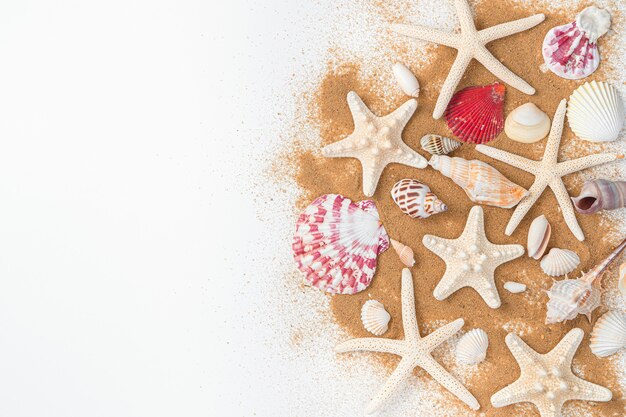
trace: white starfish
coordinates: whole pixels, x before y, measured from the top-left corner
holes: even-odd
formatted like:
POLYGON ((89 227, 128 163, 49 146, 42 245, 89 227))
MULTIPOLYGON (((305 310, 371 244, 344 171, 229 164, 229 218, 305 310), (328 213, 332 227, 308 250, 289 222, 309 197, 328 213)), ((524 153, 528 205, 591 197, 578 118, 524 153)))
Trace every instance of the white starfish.
POLYGON ((508 152, 484 145, 477 145, 476 150, 486 155, 525 171, 535 176, 535 180, 529 191, 528 195, 519 203, 506 227, 505 234, 509 236, 514 232, 519 224, 546 188, 550 187, 554 193, 566 223, 577 239, 584 241, 584 235, 577 221, 569 195, 561 178, 566 175, 588 168, 623 158, 621 154, 608 153, 591 155, 563 162, 557 162, 558 154, 566 111, 566 100, 562 99, 555 113, 543 157, 540 161, 531 160, 508 152))
POLYGON ((479 404, 475 397, 457 380, 452 376, 437 362, 433 358, 430 353, 438 346, 458 332, 464 324, 464 319, 458 319, 440 328, 423 338, 420 337, 415 311, 415 305, 412 276, 409 269, 405 268, 402 272, 401 298, 402 302, 402 317, 405 339, 397 340, 382 338, 363 338, 353 339, 340 344, 335 348, 335 352, 366 351, 390 353, 401 357, 402 359, 383 387, 374 397, 365 409, 368 414, 374 413, 380 409, 404 380, 410 376, 415 367, 420 367, 428 373, 438 382, 474 410, 479 409, 479 404))
POLYGON ((483 209, 479 206, 474 206, 470 211, 465 228, 461 236, 455 239, 447 239, 426 234, 423 238, 423 245, 445 261, 446 271, 432 294, 438 300, 443 300, 461 288, 468 287, 475 289, 490 308, 498 308, 501 304, 499 294, 494 281, 494 273, 497 267, 524 254, 524 247, 516 244, 510 245, 499 245, 491 243, 485 235, 483 209))
POLYGON ((539 354, 522 341, 517 335, 510 333, 506 336, 506 343, 518 364, 521 370, 521 375, 515 382, 494 394, 491 398, 492 405, 497 408, 520 402, 530 402, 536 405, 542 417, 561 417, 561 409, 564 403, 571 400, 601 401, 605 402, 611 400, 613 394, 607 388, 586 381, 573 374, 571 370, 571 362, 585 334, 582 329, 574 328, 548 354, 539 354))
POLYGON ((428 165, 426 159, 402 142, 401 133, 417 107, 417 102, 414 98, 406 102, 392 113, 382 117, 374 115, 355 92, 351 91, 347 96, 348 104, 354 120, 355 127, 353 133, 341 141, 325 146, 322 150, 322 154, 326 157, 352 157, 357 159, 361 162, 363 173, 363 192, 368 197, 374 194, 380 177, 385 166, 391 163, 399 163, 418 168, 424 168, 428 165))
POLYGON ((476 59, 494 75, 513 87, 527 94, 531 95, 535 93, 535 89, 509 69, 490 53, 485 45, 492 41, 524 31, 537 25, 545 19, 544 14, 537 14, 526 18, 504 23, 478 31, 474 23, 471 10, 467 0, 455 0, 454 4, 460 23, 461 33, 454 33, 446 32, 430 27, 395 24, 391 26, 391 30, 410 37, 420 39, 454 48, 458 50, 457 56, 441 89, 433 114, 434 119, 439 119, 444 113, 448 104, 472 59, 476 59))

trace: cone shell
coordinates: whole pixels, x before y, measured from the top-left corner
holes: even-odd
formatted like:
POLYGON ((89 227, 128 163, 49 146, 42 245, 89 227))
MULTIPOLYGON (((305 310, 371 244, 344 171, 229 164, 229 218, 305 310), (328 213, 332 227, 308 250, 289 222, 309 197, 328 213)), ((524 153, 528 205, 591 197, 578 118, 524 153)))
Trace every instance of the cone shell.
POLYGON ((567 110, 567 114, 569 125, 573 132, 581 139, 593 142, 608 142, 617 139, 624 123, 625 112, 622 99, 618 90, 608 83, 592 81, 584 84, 576 89, 570 97, 567 110))
POLYGON ((505 92, 505 85, 496 82, 492 85, 468 87, 458 92, 453 96, 448 105, 445 114, 447 124, 453 134, 463 142, 481 144, 491 141, 501 132, 504 126, 503 107, 505 92))
POLYGON ((403 264, 409 268, 415 265, 414 253, 412 249, 406 245, 400 242, 393 239, 390 239, 392 245, 398 256, 403 264))
POLYGON ((576 318, 580 314, 587 315, 589 319, 591 314, 600 304, 601 300, 601 293, 600 289, 585 281, 580 279, 566 279, 554 283, 552 287, 548 292, 549 300, 547 304, 547 313, 546 324, 558 323, 576 318))
POLYGON ((391 196, 394 201, 403 212, 413 218, 419 218, 421 219, 429 217, 434 214, 443 212, 447 210, 447 206, 434 194, 430 190, 428 186, 414 179, 402 179, 395 184, 391 191, 391 196))
POLYGON ((592 331, 590 341, 590 347, 593 353, 599 357, 606 357, 614 354, 626 346, 626 313, 619 311, 610 311, 598 319, 592 331))
POLYGON ((427 134, 421 138, 420 142, 423 149, 433 155, 445 155, 459 148, 462 144, 462 142, 452 139, 438 135, 432 134, 427 134))
POLYGON ((528 256, 538 260, 543 256, 549 241, 551 234, 551 227, 545 216, 541 215, 534 219, 529 229, 527 241, 528 256))
POLYGON ((293 239, 292 247, 294 258, 300 270, 305 273, 305 281, 310 285, 330 293, 353 294, 363 290, 369 286, 376 270, 377 256, 389 247, 389 238, 380 221, 378 212, 372 200, 366 200, 356 203, 345 197, 335 194, 327 194, 319 197, 309 205, 299 217, 296 224, 296 232, 293 239))
POLYGON ((611 210, 624 207, 626 206, 626 181, 611 181, 603 179, 596 180, 585 182, 578 197, 571 198, 576 211, 582 214, 592 214, 602 210, 611 210))
POLYGON ((369 332, 377 336, 383 335, 388 329, 388 324, 391 318, 390 314, 385 309, 383 304, 376 300, 368 300, 363 305, 361 311, 361 318, 364 328, 369 332))
POLYGON ((505 177, 498 171, 486 163, 478 160, 466 160, 462 158, 435 155, 430 158, 429 164, 444 175, 452 179, 455 183, 463 188, 470 200, 476 203, 490 205, 505 208, 510 208, 518 204, 520 200, 528 194, 527 190, 512 182, 505 177))
POLYGON ((548 254, 542 259, 540 265, 542 269, 547 275, 554 276, 563 276, 575 270, 580 263, 580 258, 576 253, 568 249, 552 248, 548 254))
POLYGON ((458 362, 468 365, 473 365, 482 362, 486 357, 486 353, 489 342, 487 333, 481 329, 473 329, 464 335, 459 341, 456 348, 456 357, 458 362))
POLYGON ((525 284, 509 281, 504 284, 504 288, 508 291, 512 293, 520 293, 526 291, 527 287, 525 284))
POLYGON ((622 263, 619 268, 618 281, 618 288, 622 296, 626 298, 626 263, 622 263))
POLYGON ((413 73, 404 65, 400 63, 396 63, 393 67, 393 72, 397 82, 403 92, 407 95, 416 98, 419 96, 420 88, 419 83, 417 79, 413 73))
POLYGON ((505 133, 512 140, 523 143, 534 143, 546 137, 549 132, 551 124, 549 117, 533 103, 526 103, 513 110, 507 117, 505 123, 505 133))

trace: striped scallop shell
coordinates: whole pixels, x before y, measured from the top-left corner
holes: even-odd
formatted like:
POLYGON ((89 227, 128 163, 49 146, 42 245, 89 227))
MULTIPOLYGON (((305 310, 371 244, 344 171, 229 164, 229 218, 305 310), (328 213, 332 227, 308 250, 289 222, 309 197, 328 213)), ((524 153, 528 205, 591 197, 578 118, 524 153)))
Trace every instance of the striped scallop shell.
POLYGON ((361 318, 364 328, 369 332, 377 336, 380 336, 388 330, 388 324, 391 318, 390 314, 385 309, 383 304, 376 300, 368 300, 363 305, 361 311, 361 318))
POLYGON ((554 276, 563 276, 575 270, 580 263, 580 258, 576 253, 568 249, 552 248, 548 254, 544 256, 540 263, 541 268, 547 275, 554 276))
POLYGON ((590 341, 590 347, 593 353, 599 357, 606 357, 612 355, 626 346, 626 313, 619 311, 610 311, 598 319, 592 331, 590 341))
POLYGON ((413 218, 427 218, 434 214, 443 212, 447 210, 447 206, 434 194, 430 190, 428 186, 414 179, 402 179, 395 184, 391 191, 391 195, 394 201, 403 212, 413 218))
POLYGON ((447 137, 443 137, 439 135, 431 134, 427 134, 422 137, 420 141, 421 147, 426 151, 433 155, 446 155, 462 146, 462 142, 447 137))
POLYGON ((486 357, 486 353, 489 342, 487 333, 481 329, 473 329, 464 335, 459 341, 456 348, 456 357, 459 363, 460 362, 467 365, 473 365, 482 362, 486 357))

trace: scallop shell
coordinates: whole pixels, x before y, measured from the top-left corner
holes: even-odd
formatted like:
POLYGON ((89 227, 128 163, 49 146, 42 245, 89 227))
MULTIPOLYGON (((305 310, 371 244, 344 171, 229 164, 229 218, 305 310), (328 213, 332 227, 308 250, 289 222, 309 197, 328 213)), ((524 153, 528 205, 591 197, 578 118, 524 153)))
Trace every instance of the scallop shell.
POLYGON ((355 203, 343 196, 335 194, 327 194, 319 197, 309 205, 299 217, 296 224, 296 230, 293 240, 292 247, 294 258, 300 270, 305 273, 305 281, 310 285, 330 293, 354 294, 368 287, 374 275, 377 264, 377 256, 389 247, 389 238, 380 221, 378 212, 373 201, 366 200, 355 203))
POLYGON ((614 354, 626 346, 626 313, 619 311, 610 311, 598 319, 592 331, 590 341, 590 347, 593 353, 599 357, 606 357, 614 354))
POLYGON ((623 297, 626 297, 626 263, 622 263, 619 268, 618 279, 618 288, 623 297))
POLYGON ((486 163, 478 160, 467 160, 457 157, 452 158, 447 156, 433 155, 430 160, 429 164, 444 175, 452 179, 455 183, 463 188, 470 200, 476 203, 490 205, 505 208, 510 208, 518 204, 520 200, 528 194, 527 190, 512 182, 505 177, 498 171, 486 163))
POLYGON ((504 288, 508 291, 512 293, 520 293, 526 291, 527 287, 525 284, 509 281, 504 284, 504 288))
POLYGON ((611 210, 619 208, 626 207, 626 181, 610 181, 602 179, 585 182, 578 197, 571 198, 575 209, 580 213, 585 214, 592 214, 602 210, 611 210))
POLYGON ((447 137, 443 137, 439 135, 431 134, 427 134, 422 137, 420 141, 422 148, 426 151, 433 155, 445 155, 459 148, 462 144, 462 142, 447 137))
POLYGON ((400 63, 395 63, 392 69, 397 82, 401 89, 406 95, 417 98, 419 96, 420 88, 418 80, 415 76, 407 67, 400 63))
POLYGON ((391 318, 390 314, 385 309, 383 304, 376 300, 368 300, 363 305, 361 311, 361 318, 364 328, 369 332, 377 336, 383 335, 388 329, 388 324, 391 318))
POLYGON ((456 348, 456 357, 458 362, 468 365, 473 365, 482 362, 486 357, 486 353, 489 342, 487 333, 481 329, 473 329, 464 335, 459 341, 456 348))
POLYGON ((541 215, 534 219, 529 229, 527 241, 528 256, 538 260, 543 256, 551 236, 551 227, 545 216, 541 215))
POLYGON ((464 142, 480 144, 493 140, 502 130, 504 126, 503 107, 505 92, 505 86, 497 82, 491 85, 468 87, 456 93, 452 98, 446 109, 445 115, 448 126, 455 136, 464 142))
POLYGON ((593 142, 608 142, 617 139, 624 123, 625 114, 623 101, 618 90, 608 83, 592 81, 584 84, 576 89, 570 96, 567 111, 567 115, 570 128, 579 138, 593 142))
POLYGON ((504 129, 507 136, 512 140, 523 143, 533 143, 545 138, 548 134, 550 129, 551 123, 547 114, 542 111, 533 103, 526 103, 516 108, 507 116, 504 129))
POLYGON ((419 218, 421 219, 429 217, 434 214, 447 211, 447 206, 434 194, 430 190, 428 186, 414 179, 402 179, 395 184, 391 191, 391 195, 394 201, 403 212, 413 218, 419 218))
POLYGON ((555 277, 565 275, 575 270, 580 263, 580 258, 576 253, 568 249, 552 248, 548 254, 541 260, 540 265, 543 271, 548 275, 555 277))
POLYGON ((414 253, 412 249, 406 245, 394 239, 390 239, 392 246, 398 255, 402 263, 409 268, 415 265, 414 253))

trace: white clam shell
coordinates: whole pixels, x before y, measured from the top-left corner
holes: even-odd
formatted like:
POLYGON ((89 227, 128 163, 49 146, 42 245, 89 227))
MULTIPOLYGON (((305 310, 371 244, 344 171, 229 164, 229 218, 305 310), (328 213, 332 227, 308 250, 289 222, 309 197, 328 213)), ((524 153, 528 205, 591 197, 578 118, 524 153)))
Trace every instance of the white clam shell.
POLYGON ((533 103, 526 103, 513 110, 507 117, 505 123, 505 133, 512 140, 523 143, 533 143, 545 138, 548 134, 550 129, 551 123, 547 114, 542 111, 533 103))
POLYGON ((393 72, 395 76, 397 82, 400 87, 405 94, 409 96, 417 98, 419 95, 420 89, 418 80, 415 76, 407 67, 400 63, 396 63, 393 67, 393 72))
POLYGON ((464 335, 459 341, 456 348, 456 357, 458 362, 468 365, 473 365, 482 362, 486 357, 486 353, 489 342, 487 333, 481 329, 473 329, 464 335))
POLYGON ((618 90, 608 83, 592 81, 584 84, 575 90, 569 99, 567 114, 569 124, 572 130, 579 138, 593 142, 608 142, 617 139, 624 123, 625 112, 622 99, 618 90))
POLYGON ((597 39, 607 33, 611 25, 611 15, 607 10, 598 8, 594 6, 591 6, 586 8, 576 16, 576 24, 581 30, 587 34, 590 43, 596 43, 597 39))
POLYGON ((626 262, 621 264, 619 268, 618 281, 618 288, 623 297, 626 297, 626 262))
POLYGON ((519 293, 523 292, 528 288, 525 284, 509 281, 504 284, 504 288, 508 291, 512 293, 519 293))
POLYGON ((568 249, 552 248, 548 254, 544 256, 540 263, 541 268, 547 275, 554 276, 561 276, 569 273, 576 269, 580 262, 579 256, 574 252, 568 249))
POLYGON ((551 234, 551 227, 547 219, 543 214, 534 219, 529 229, 527 241, 528 256, 538 260, 543 256, 549 241, 551 234))
POLYGON ((599 357, 606 357, 615 353, 626 346, 626 313, 618 311, 610 311, 599 318, 595 325, 591 334, 590 343, 590 347, 593 353, 599 357))
POLYGON ((385 309, 383 304, 376 300, 368 300, 363 304, 361 311, 361 318, 364 328, 371 333, 377 336, 380 336, 388 330, 388 324, 391 318, 390 314, 385 309))

